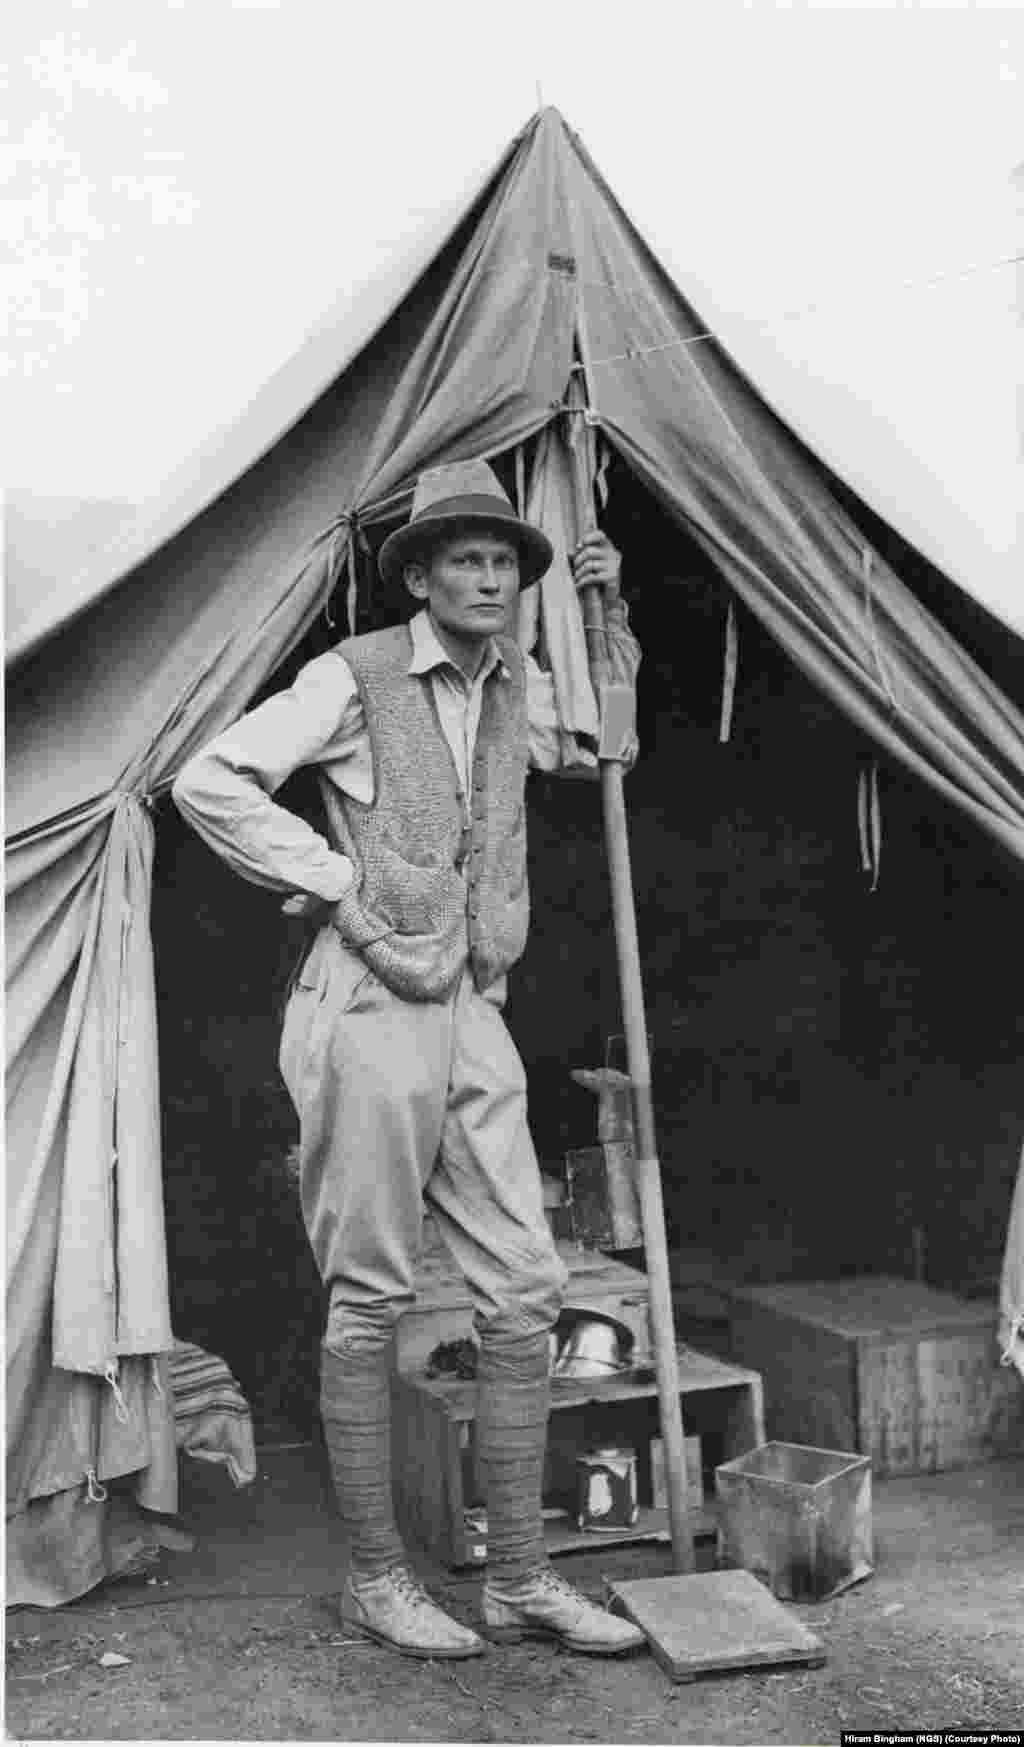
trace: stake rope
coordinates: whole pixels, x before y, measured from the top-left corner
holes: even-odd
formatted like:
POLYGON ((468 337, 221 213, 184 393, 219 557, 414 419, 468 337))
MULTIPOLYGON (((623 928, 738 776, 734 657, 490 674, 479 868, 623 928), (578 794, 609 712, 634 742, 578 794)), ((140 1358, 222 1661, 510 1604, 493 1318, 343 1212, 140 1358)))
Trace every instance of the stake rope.
MULTIPOLYGON (((648 347, 630 347, 624 352, 588 359, 590 367, 634 360, 671 349, 687 348, 712 341, 719 341, 719 335, 714 330, 704 329, 692 335, 680 336, 648 347)), ((906 280, 879 287, 879 291, 928 289, 951 280, 967 278, 982 272, 997 270, 1024 262, 1024 253, 961 269, 957 269, 923 280, 906 280)), ((773 319, 743 324, 758 332, 770 332, 781 323, 803 320, 819 314, 845 313, 849 305, 832 305, 826 302, 811 304, 798 309, 780 312, 773 319)), ((579 281, 586 284, 611 284, 607 282, 579 281)))

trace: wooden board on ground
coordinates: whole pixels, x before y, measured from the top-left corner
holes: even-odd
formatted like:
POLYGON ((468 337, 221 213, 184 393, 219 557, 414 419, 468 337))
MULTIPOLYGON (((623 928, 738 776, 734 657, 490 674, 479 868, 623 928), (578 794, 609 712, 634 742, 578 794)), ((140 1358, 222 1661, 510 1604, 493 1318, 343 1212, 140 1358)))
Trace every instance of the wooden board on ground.
POLYGON ((825 1646, 748 1571, 721 1571, 608 1583, 611 1610, 625 1613, 645 1631, 656 1659, 674 1681, 687 1681, 702 1673, 785 1664, 819 1665, 826 1660, 825 1646))

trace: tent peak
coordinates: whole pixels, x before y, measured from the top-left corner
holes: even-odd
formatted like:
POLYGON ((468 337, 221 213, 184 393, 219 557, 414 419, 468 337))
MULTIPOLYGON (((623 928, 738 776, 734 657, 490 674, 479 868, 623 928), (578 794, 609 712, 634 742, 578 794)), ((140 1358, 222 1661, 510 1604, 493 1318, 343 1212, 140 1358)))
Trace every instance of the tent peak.
POLYGON ((538 131, 547 131, 571 135, 573 131, 565 116, 556 106, 548 104, 540 107, 536 112, 534 118, 534 124, 538 131))

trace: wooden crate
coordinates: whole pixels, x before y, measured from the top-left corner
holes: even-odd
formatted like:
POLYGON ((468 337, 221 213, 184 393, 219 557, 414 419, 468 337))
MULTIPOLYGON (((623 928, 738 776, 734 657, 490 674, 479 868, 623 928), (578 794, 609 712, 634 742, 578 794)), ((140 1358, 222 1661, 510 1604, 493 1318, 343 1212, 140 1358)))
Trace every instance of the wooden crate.
MULTIPOLYGON (((437 1239, 426 1244, 415 1278, 416 1303, 399 1318, 396 1340, 397 1366, 402 1373, 420 1374, 437 1343, 470 1337, 472 1332, 473 1302, 465 1280, 437 1239)), ((652 1363, 647 1276, 595 1250, 582 1250, 568 1241, 556 1245, 570 1275, 564 1301, 566 1310, 590 1310, 609 1316, 629 1328, 633 1336, 633 1364, 640 1366, 652 1363)))
MULTIPOLYGON (((551 1553, 625 1540, 669 1538, 668 1511, 653 1507, 650 1444, 659 1434, 657 1390, 654 1380, 638 1380, 626 1374, 619 1378, 553 1382, 544 1482, 546 1540, 551 1553), (597 1444, 632 1447, 637 1453, 640 1515, 637 1525, 614 1532, 579 1531, 567 1509, 575 1491, 575 1456, 597 1444)), ((485 1539, 471 1530, 472 1510, 480 1501, 475 1472, 475 1383, 398 1371, 393 1382, 393 1480, 397 1514, 402 1533, 454 1567, 479 1563, 487 1556, 485 1539)), ((757 1374, 683 1347, 679 1354, 681 1396, 686 1432, 700 1437, 706 1475, 719 1463, 746 1452, 764 1440, 761 1384, 757 1374)), ((695 1533, 715 1533, 714 1512, 697 1510, 693 1516, 695 1533)))
POLYGON ((932 1472, 966 1465, 1024 1448, 1024 1393, 999 1364, 994 1305, 964 1300, 907 1279, 864 1276, 833 1282, 792 1282, 771 1286, 736 1286, 731 1293, 731 1355, 737 1362, 757 1368, 764 1381, 767 1436, 794 1443, 870 1455, 876 1475, 932 1472))

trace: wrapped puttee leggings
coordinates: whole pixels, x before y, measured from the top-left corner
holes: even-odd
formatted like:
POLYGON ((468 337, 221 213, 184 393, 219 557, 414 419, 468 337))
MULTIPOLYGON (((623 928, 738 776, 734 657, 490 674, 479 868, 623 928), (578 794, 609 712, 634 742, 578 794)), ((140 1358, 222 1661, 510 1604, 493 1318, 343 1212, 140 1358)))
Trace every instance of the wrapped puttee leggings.
POLYGON ((501 1016, 502 985, 479 994, 468 968, 445 1003, 399 999, 328 926, 318 936, 288 1003, 281 1043, 281 1070, 300 1119, 300 1185, 305 1226, 330 1300, 323 1348, 322 1411, 341 1512, 349 1530, 354 1569, 372 1575, 404 1557, 391 1512, 388 1375, 395 1320, 414 1299, 413 1281, 426 1203, 472 1293, 480 1344, 477 1449, 489 1517, 489 1565, 510 1577, 542 1563, 540 1491, 548 1400, 548 1334, 559 1312, 566 1275, 544 1215, 540 1175, 527 1123, 525 1072, 501 1016))

